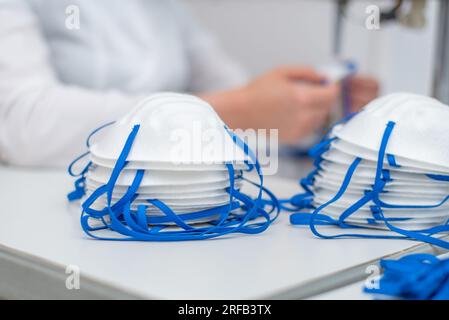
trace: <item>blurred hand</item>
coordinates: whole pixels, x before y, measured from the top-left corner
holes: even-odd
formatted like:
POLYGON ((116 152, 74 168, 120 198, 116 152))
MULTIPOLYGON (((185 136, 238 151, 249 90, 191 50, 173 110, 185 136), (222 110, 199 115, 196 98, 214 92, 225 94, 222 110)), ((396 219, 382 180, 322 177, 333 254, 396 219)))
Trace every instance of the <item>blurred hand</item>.
POLYGON ((352 112, 358 111, 367 104, 371 101, 375 99, 379 94, 379 85, 378 81, 374 78, 366 76, 362 76, 356 75, 349 80, 349 87, 352 106, 352 112))
POLYGON ((219 95, 201 96, 211 103, 226 123, 232 128, 279 129, 280 143, 297 143, 315 130, 323 126, 332 108, 336 105, 341 90, 337 84, 323 84, 325 78, 312 69, 305 67, 283 67, 270 72, 255 79, 245 87, 219 95))

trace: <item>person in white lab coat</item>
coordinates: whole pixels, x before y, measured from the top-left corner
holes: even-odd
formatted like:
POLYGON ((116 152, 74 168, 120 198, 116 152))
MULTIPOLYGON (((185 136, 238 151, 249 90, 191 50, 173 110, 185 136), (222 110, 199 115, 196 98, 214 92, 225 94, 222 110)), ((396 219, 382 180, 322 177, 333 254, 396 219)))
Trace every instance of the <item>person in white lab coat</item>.
MULTIPOLYGON (((100 125, 118 118, 127 112, 141 97, 157 91, 173 91, 194 93, 209 101, 227 124, 234 128, 279 128, 281 142, 289 143, 297 141, 322 125, 339 95, 339 87, 333 84, 321 85, 324 78, 312 69, 305 67, 282 67, 249 82, 241 68, 230 59, 208 33, 199 27, 179 3, 168 0, 0 0, 0 161, 20 165, 47 166, 64 166, 83 150, 85 135, 100 125)), ((355 102, 360 105, 375 97, 377 89, 375 81, 364 79, 355 79, 355 102)))

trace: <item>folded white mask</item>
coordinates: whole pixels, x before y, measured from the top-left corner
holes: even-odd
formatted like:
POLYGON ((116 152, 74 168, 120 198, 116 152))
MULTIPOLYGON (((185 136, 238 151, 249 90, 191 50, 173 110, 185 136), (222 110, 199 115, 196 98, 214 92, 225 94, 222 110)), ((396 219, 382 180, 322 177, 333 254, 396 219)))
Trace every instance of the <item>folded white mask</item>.
MULTIPOLYGON (((335 142, 335 147, 329 150, 322 155, 322 158, 327 161, 348 166, 353 163, 357 156, 355 156, 356 152, 354 150, 353 154, 349 154, 343 151, 339 150, 339 145, 345 145, 344 141, 339 140, 335 142)), ((402 166, 398 167, 390 166, 386 160, 384 164, 384 169, 392 171, 416 173, 427 174, 431 173, 434 174, 447 174, 443 171, 437 171, 434 167, 430 169, 432 166, 427 164, 429 169, 402 166)), ((377 166, 376 161, 372 160, 363 159, 363 160, 358 167, 365 168, 369 168, 375 170, 377 166)), ((423 164, 419 164, 422 167, 427 165, 423 164)), ((353 146, 355 148, 359 147, 353 146)))
MULTIPOLYGON (((146 171, 141 182, 140 186, 180 186, 184 185, 186 186, 198 184, 213 183, 225 181, 229 181, 228 173, 224 171, 217 171, 203 172, 199 173, 194 171, 146 171)), ((112 174, 112 170, 104 167, 92 167, 87 174, 86 179, 106 184, 112 174)), ((123 186, 130 186, 132 183, 135 176, 136 176, 137 170, 123 170, 118 178, 116 185, 123 186)))
POLYGON ((116 145, 124 145, 135 124, 141 125, 139 132, 139 138, 135 140, 127 158, 127 162, 140 162, 182 164, 198 165, 203 164, 222 164, 227 163, 242 164, 246 161, 251 161, 245 154, 234 142, 231 136, 224 130, 225 125, 210 105, 198 98, 178 96, 165 98, 161 95, 156 98, 152 97, 139 103, 135 109, 119 121, 103 129, 95 138, 90 147, 90 152, 97 158, 113 160, 119 157, 121 150, 116 145))
POLYGON ((311 214, 300 212, 292 214, 290 218, 293 224, 308 224, 315 235, 325 238, 360 237, 365 238, 414 239, 449 249, 449 243, 434 235, 449 232, 449 224, 445 224, 449 217, 449 129, 449 106, 444 105, 433 99, 409 94, 394 94, 376 100, 346 122, 335 127, 329 136, 312 149, 311 153, 315 160, 315 169, 305 178, 301 180, 301 185, 307 192, 291 197, 290 204, 298 209, 311 209, 311 214), (356 224, 360 227, 372 228, 381 224, 396 235, 350 233, 328 236, 317 231, 317 225, 334 225, 346 228, 356 224), (405 225, 417 225, 428 224, 428 230, 405 229, 405 225), (390 218, 394 216, 394 211, 408 218, 406 222, 390 218))
MULTIPOLYGON (((391 183, 387 187, 383 188, 385 193, 395 193, 408 195, 416 197, 421 195, 426 197, 431 196, 442 197, 449 194, 449 188, 448 184, 439 186, 436 186, 431 184, 425 185, 421 184, 412 186, 412 185, 405 183, 399 185, 391 183)), ((316 176, 315 179, 316 185, 320 187, 338 191, 341 186, 342 181, 329 179, 330 178, 324 179, 320 176, 316 176)), ((372 184, 368 183, 364 184, 358 184, 351 182, 347 188, 347 192, 363 192, 372 188, 372 184)))
MULTIPOLYGON (((427 176, 422 174, 413 173, 407 172, 389 171, 390 178, 394 181, 398 180, 412 182, 432 182, 433 180, 427 176)), ((324 173, 325 172, 334 173, 338 175, 344 176, 347 172, 348 166, 343 165, 324 161, 320 165, 324 173)), ((357 172, 357 177, 370 178, 373 182, 376 175, 376 171, 370 168, 362 167, 358 167, 357 172)))
MULTIPOLYGON (((332 142, 332 147, 339 151, 343 152, 349 155, 367 160, 374 161, 377 163, 377 156, 376 152, 353 144, 344 140, 337 140, 332 142)), ((434 172, 441 173, 448 173, 449 171, 446 167, 413 160, 398 156, 394 157, 396 163, 401 165, 399 167, 417 168, 419 173, 423 171, 430 173, 434 172)), ((389 165, 388 158, 387 156, 383 161, 384 165, 389 165)))
MULTIPOLYGON (((141 186, 137 189, 138 194, 144 194, 177 195, 181 196, 185 194, 193 193, 197 193, 208 194, 208 192, 212 192, 219 189, 223 190, 229 187, 229 180, 225 180, 220 182, 197 184, 190 185, 170 186, 141 186)), ((86 190, 94 190, 104 185, 104 183, 96 182, 92 180, 86 182, 86 190)), ((125 195, 130 186, 115 185, 113 192, 116 193, 125 195)), ((236 180, 235 187, 236 189, 240 189, 242 185, 242 180, 236 180)))
POLYGON ((388 122, 395 122, 394 132, 389 139, 386 154, 394 154, 398 165, 411 166, 401 161, 409 159, 418 163, 422 162, 445 168, 449 173, 449 152, 447 148, 449 144, 449 107, 434 99, 410 94, 396 94, 385 97, 380 108, 376 106, 377 101, 372 102, 366 109, 358 114, 342 127, 335 132, 335 136, 342 140, 352 144, 378 153, 380 148, 380 142, 384 134, 385 126, 388 122))
MULTIPOLYGON (((398 187, 407 186, 420 189, 425 188, 442 188, 444 189, 448 187, 448 183, 446 182, 435 181, 429 178, 429 179, 421 181, 399 180, 391 180, 385 188, 396 186, 398 187)), ((321 171, 316 174, 316 178, 321 178, 321 181, 333 182, 337 183, 341 186, 345 176, 340 173, 330 172, 325 172, 321 171)), ((373 183, 373 179, 370 177, 362 177, 356 176, 351 179, 350 185, 357 185, 368 186, 372 187, 373 183)))
MULTIPOLYGON (((131 169, 136 170, 140 169, 151 170, 176 171, 223 171, 227 172, 227 167, 223 164, 212 164, 205 166, 201 164, 178 164, 158 162, 128 162, 126 169, 131 169)), ((114 168, 115 162, 114 160, 100 158, 96 156, 91 154, 90 159, 93 164, 104 167, 112 169, 114 168)), ((234 166, 235 170, 245 170, 248 168, 247 165, 241 164, 235 164, 234 166)))
POLYGON ((242 140, 227 128, 210 105, 194 96, 167 93, 154 95, 142 101, 128 114, 117 122, 104 125, 93 132, 86 141, 89 151, 75 160, 69 167, 69 174, 78 178, 75 182, 76 189, 67 196, 72 201, 87 195, 82 204, 83 211, 81 219, 83 230, 91 237, 107 240, 120 240, 115 237, 103 236, 103 230, 115 231, 125 237, 121 240, 159 241, 200 240, 237 232, 252 234, 263 232, 277 217, 280 206, 275 196, 263 186, 262 172, 256 156, 242 140), (90 155, 90 163, 78 174, 73 173, 73 165, 86 155, 90 155), (257 195, 254 199, 240 191, 243 182, 258 187, 257 195), (250 181, 242 177, 242 169, 249 171, 255 169, 259 183, 250 181), (200 223, 207 223, 198 226, 190 225, 200 223), (270 199, 261 199, 265 194, 270 199))

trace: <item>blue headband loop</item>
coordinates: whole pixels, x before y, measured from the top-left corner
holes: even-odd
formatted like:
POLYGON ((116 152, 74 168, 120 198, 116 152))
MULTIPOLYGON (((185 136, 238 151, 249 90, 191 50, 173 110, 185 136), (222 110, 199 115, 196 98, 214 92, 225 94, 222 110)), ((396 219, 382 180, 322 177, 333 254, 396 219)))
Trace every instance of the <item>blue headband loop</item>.
POLYGON ((86 144, 87 148, 90 148, 91 146, 91 141, 92 137, 98 133, 100 131, 105 128, 114 124, 116 122, 114 121, 107 123, 99 127, 91 132, 88 136, 86 140, 86 144))
MULTIPOLYGON (((349 167, 341 186, 338 192, 332 199, 315 209, 311 214, 299 213, 292 214, 290 219, 292 224, 308 224, 311 230, 316 236, 327 239, 347 237, 394 239, 411 239, 426 242, 449 250, 449 243, 441 239, 432 236, 436 234, 449 231, 449 224, 442 225, 426 229, 409 231, 395 226, 390 222, 399 221, 407 221, 411 218, 386 218, 384 217, 382 208, 397 208, 416 209, 435 208, 441 206, 449 199, 449 195, 435 205, 416 206, 398 205, 393 205, 383 202, 379 197, 384 191, 386 184, 391 181, 390 172, 382 167, 386 156, 390 165, 396 163, 394 158, 388 156, 386 153, 388 142, 395 126, 394 122, 390 121, 387 125, 382 138, 377 161, 375 179, 371 190, 367 190, 362 198, 357 201, 343 212, 337 221, 331 218, 324 218, 325 215, 320 214, 326 207, 339 200, 345 193, 354 173, 361 162, 361 158, 356 158, 349 167), (358 234, 342 234, 331 236, 326 236, 317 231, 316 225, 336 225, 343 228, 362 228, 359 226, 353 226, 346 224, 345 220, 364 206, 371 202, 375 202, 370 207, 374 219, 367 219, 368 224, 375 224, 379 221, 383 222, 388 229, 400 235, 397 236, 358 234)), ((440 181, 446 178, 437 177, 440 181)))
POLYGON ((368 293, 384 295, 402 299, 417 300, 449 300, 449 259, 441 259, 429 254, 412 254, 403 257, 397 260, 381 260, 380 265, 384 272, 377 286, 372 288, 365 288, 364 291, 368 293))
MULTIPOLYGON (((245 143, 228 129, 226 130, 233 140, 235 144, 241 148, 253 163, 248 170, 256 169, 259 179, 259 184, 250 182, 259 188, 258 196, 253 200, 235 188, 236 173, 232 164, 225 164, 228 170, 230 183, 227 189, 229 196, 229 204, 195 212, 178 214, 173 211, 169 206, 159 199, 145 199, 148 205, 137 205, 137 210, 132 209, 133 203, 137 198, 145 170, 137 170, 132 183, 124 195, 113 203, 112 199, 115 186, 122 171, 128 163, 127 159, 135 139, 138 134, 140 126, 136 124, 131 131, 115 164, 108 182, 95 190, 82 204, 83 210, 81 217, 81 225, 86 234, 97 239, 119 241, 117 240, 165 241, 202 240, 237 232, 249 234, 261 233, 279 216, 280 204, 276 197, 268 189, 263 186, 263 178, 260 166, 256 157, 245 143), (106 237, 94 235, 95 231, 110 229, 126 237, 122 238, 106 237), (106 207, 100 210, 95 210, 90 207, 101 196, 106 196, 106 207), (192 226, 186 222, 202 219, 209 219, 209 226, 200 225, 192 226), (90 218, 96 219, 104 225, 98 227, 91 227, 89 223, 90 218), (152 207, 164 215, 147 216, 147 210, 152 210, 152 207), (270 200, 262 200, 262 194, 267 194, 270 200), (270 204, 270 212, 265 211, 265 207, 270 204), (166 228, 170 224, 180 229, 166 228), (274 219, 269 215, 275 211, 274 219), (263 219, 253 221, 256 217, 263 219)), ((94 131, 88 138, 87 145, 90 146, 90 139, 96 132, 111 124, 107 124, 94 131)), ((237 173, 241 176, 243 171, 239 170, 237 173)))

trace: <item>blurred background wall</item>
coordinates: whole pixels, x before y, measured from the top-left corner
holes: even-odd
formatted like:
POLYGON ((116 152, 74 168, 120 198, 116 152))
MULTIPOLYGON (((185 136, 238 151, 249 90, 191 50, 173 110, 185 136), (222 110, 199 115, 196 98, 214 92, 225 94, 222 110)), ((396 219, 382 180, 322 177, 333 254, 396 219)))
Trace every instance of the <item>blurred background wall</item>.
MULTIPOLYGON (((305 64, 318 65, 331 61, 335 4, 334 0, 181 0, 187 4, 200 22, 214 33, 231 55, 237 59, 253 76, 280 64, 305 64)), ((394 2, 387 0, 377 1, 353 0, 345 24, 343 51, 345 56, 358 62, 363 72, 375 75, 381 80, 383 93, 399 91, 411 91, 417 93, 430 94, 433 65, 436 20, 439 0, 428 0, 427 9, 427 26, 421 30, 413 30, 397 25, 381 25, 381 30, 367 30, 364 22, 366 17, 365 8, 371 4, 388 5, 394 2)))

